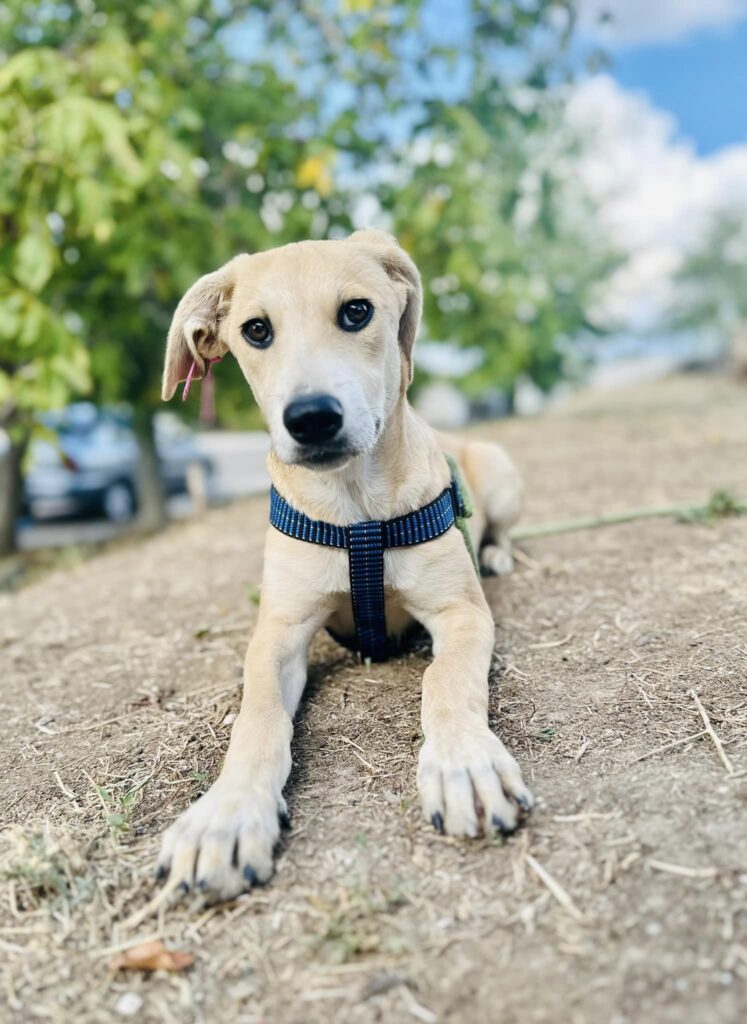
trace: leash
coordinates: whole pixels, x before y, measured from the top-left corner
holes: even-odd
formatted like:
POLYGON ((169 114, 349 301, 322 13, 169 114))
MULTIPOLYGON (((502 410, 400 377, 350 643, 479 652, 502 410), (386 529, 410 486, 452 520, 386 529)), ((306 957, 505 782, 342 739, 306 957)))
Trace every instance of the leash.
POLYGON ((367 521, 341 526, 312 519, 293 507, 272 486, 270 506, 270 523, 280 532, 295 539, 323 546, 348 550, 352 606, 357 636, 357 648, 363 660, 384 661, 395 652, 396 646, 388 636, 386 623, 384 585, 384 551, 393 548, 414 546, 437 538, 471 514, 456 475, 452 475, 451 483, 436 499, 419 509, 394 519, 367 521))

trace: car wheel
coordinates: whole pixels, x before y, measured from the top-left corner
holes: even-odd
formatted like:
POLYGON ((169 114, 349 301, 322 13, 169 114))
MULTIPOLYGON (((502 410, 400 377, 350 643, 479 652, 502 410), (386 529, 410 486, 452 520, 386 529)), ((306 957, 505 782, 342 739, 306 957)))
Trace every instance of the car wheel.
POLYGON ((109 486, 104 493, 102 501, 103 510, 107 519, 114 522, 126 522, 133 518, 136 508, 135 495, 132 486, 124 481, 117 481, 109 486))

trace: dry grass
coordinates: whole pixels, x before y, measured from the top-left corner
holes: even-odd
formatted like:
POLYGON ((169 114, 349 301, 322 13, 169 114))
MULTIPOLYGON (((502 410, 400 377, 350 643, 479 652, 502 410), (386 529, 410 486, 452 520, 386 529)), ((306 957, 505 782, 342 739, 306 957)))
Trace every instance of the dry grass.
MULTIPOLYGON (((0 646, 4 682, 0 710, 0 799, 9 828, 1 844, 0 987, 4 1021, 147 1022, 493 1022, 687 1022, 729 1024, 742 1020, 747 990, 747 637, 746 518, 682 524, 659 519, 528 541, 514 576, 485 584, 498 623, 490 719, 520 760, 541 801, 530 826, 508 842, 466 844, 437 836, 419 819, 414 780, 419 742, 419 681, 428 658, 422 648, 397 662, 364 670, 325 638, 315 644, 311 681, 297 731, 289 796, 294 825, 271 885, 220 909, 164 903, 144 917, 155 889, 150 875, 160 832, 215 776, 238 703, 243 647, 257 609, 251 597, 260 573, 265 504, 260 500, 213 513, 201 523, 181 525, 141 547, 127 547, 54 573, 0 600, 0 646), (127 946, 151 938, 197 957, 190 972, 145 974, 113 970, 112 959, 127 946)), ((714 489, 747 492, 747 417, 744 391, 717 379, 689 379, 600 399, 582 399, 561 415, 497 426, 529 480, 528 523, 604 514, 634 506, 705 501, 714 489)))

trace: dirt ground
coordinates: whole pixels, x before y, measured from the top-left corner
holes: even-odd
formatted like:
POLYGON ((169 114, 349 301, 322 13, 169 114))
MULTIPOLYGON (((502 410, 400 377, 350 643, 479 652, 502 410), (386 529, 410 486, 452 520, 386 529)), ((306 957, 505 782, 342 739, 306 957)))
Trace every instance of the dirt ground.
MULTIPOLYGON (((10 828, 3 838, 0 903, 2 1021, 279 1022, 466 1022, 607 1024, 743 1022, 747 998, 747 517, 689 522, 649 520, 526 541, 514 575, 484 584, 497 621, 491 722, 518 759, 540 802, 529 825, 506 843, 444 839, 420 820, 415 785, 423 652, 367 670, 327 639, 315 641, 309 689, 297 729, 289 801, 293 822, 272 883, 225 907, 177 906, 128 923, 155 894, 152 870, 161 830, 215 777, 238 703, 243 650, 255 613, 267 501, 257 498, 177 526, 146 544, 122 546, 0 598, 0 808, 10 828), (192 969, 182 974, 117 972, 109 965, 117 950, 152 936, 196 957, 192 969), (698 700, 722 746, 725 762, 705 726, 698 700)), ((700 502, 721 487, 747 498, 747 391, 719 378, 689 377, 608 395, 586 396, 543 418, 482 428, 507 444, 527 478, 527 524, 671 502, 700 502)))

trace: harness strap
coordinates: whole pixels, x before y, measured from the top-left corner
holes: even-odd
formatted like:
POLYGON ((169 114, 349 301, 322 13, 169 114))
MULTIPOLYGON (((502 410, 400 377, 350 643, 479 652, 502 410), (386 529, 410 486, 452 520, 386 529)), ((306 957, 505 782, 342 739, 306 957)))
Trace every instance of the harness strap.
POLYGON ((282 533, 296 539, 325 546, 348 550, 352 605, 360 654, 363 659, 384 660, 392 654, 392 645, 387 634, 384 587, 384 553, 385 549, 417 545, 441 536, 458 520, 469 514, 457 479, 453 476, 449 487, 426 506, 408 514, 386 521, 366 521, 346 526, 340 526, 312 519, 293 507, 272 486, 270 505, 270 523, 282 533))
POLYGON ((386 624, 384 582, 384 552, 382 522, 372 521, 354 524, 350 527, 349 568, 353 613, 361 657, 373 660, 384 660, 389 654, 389 644, 386 624))

